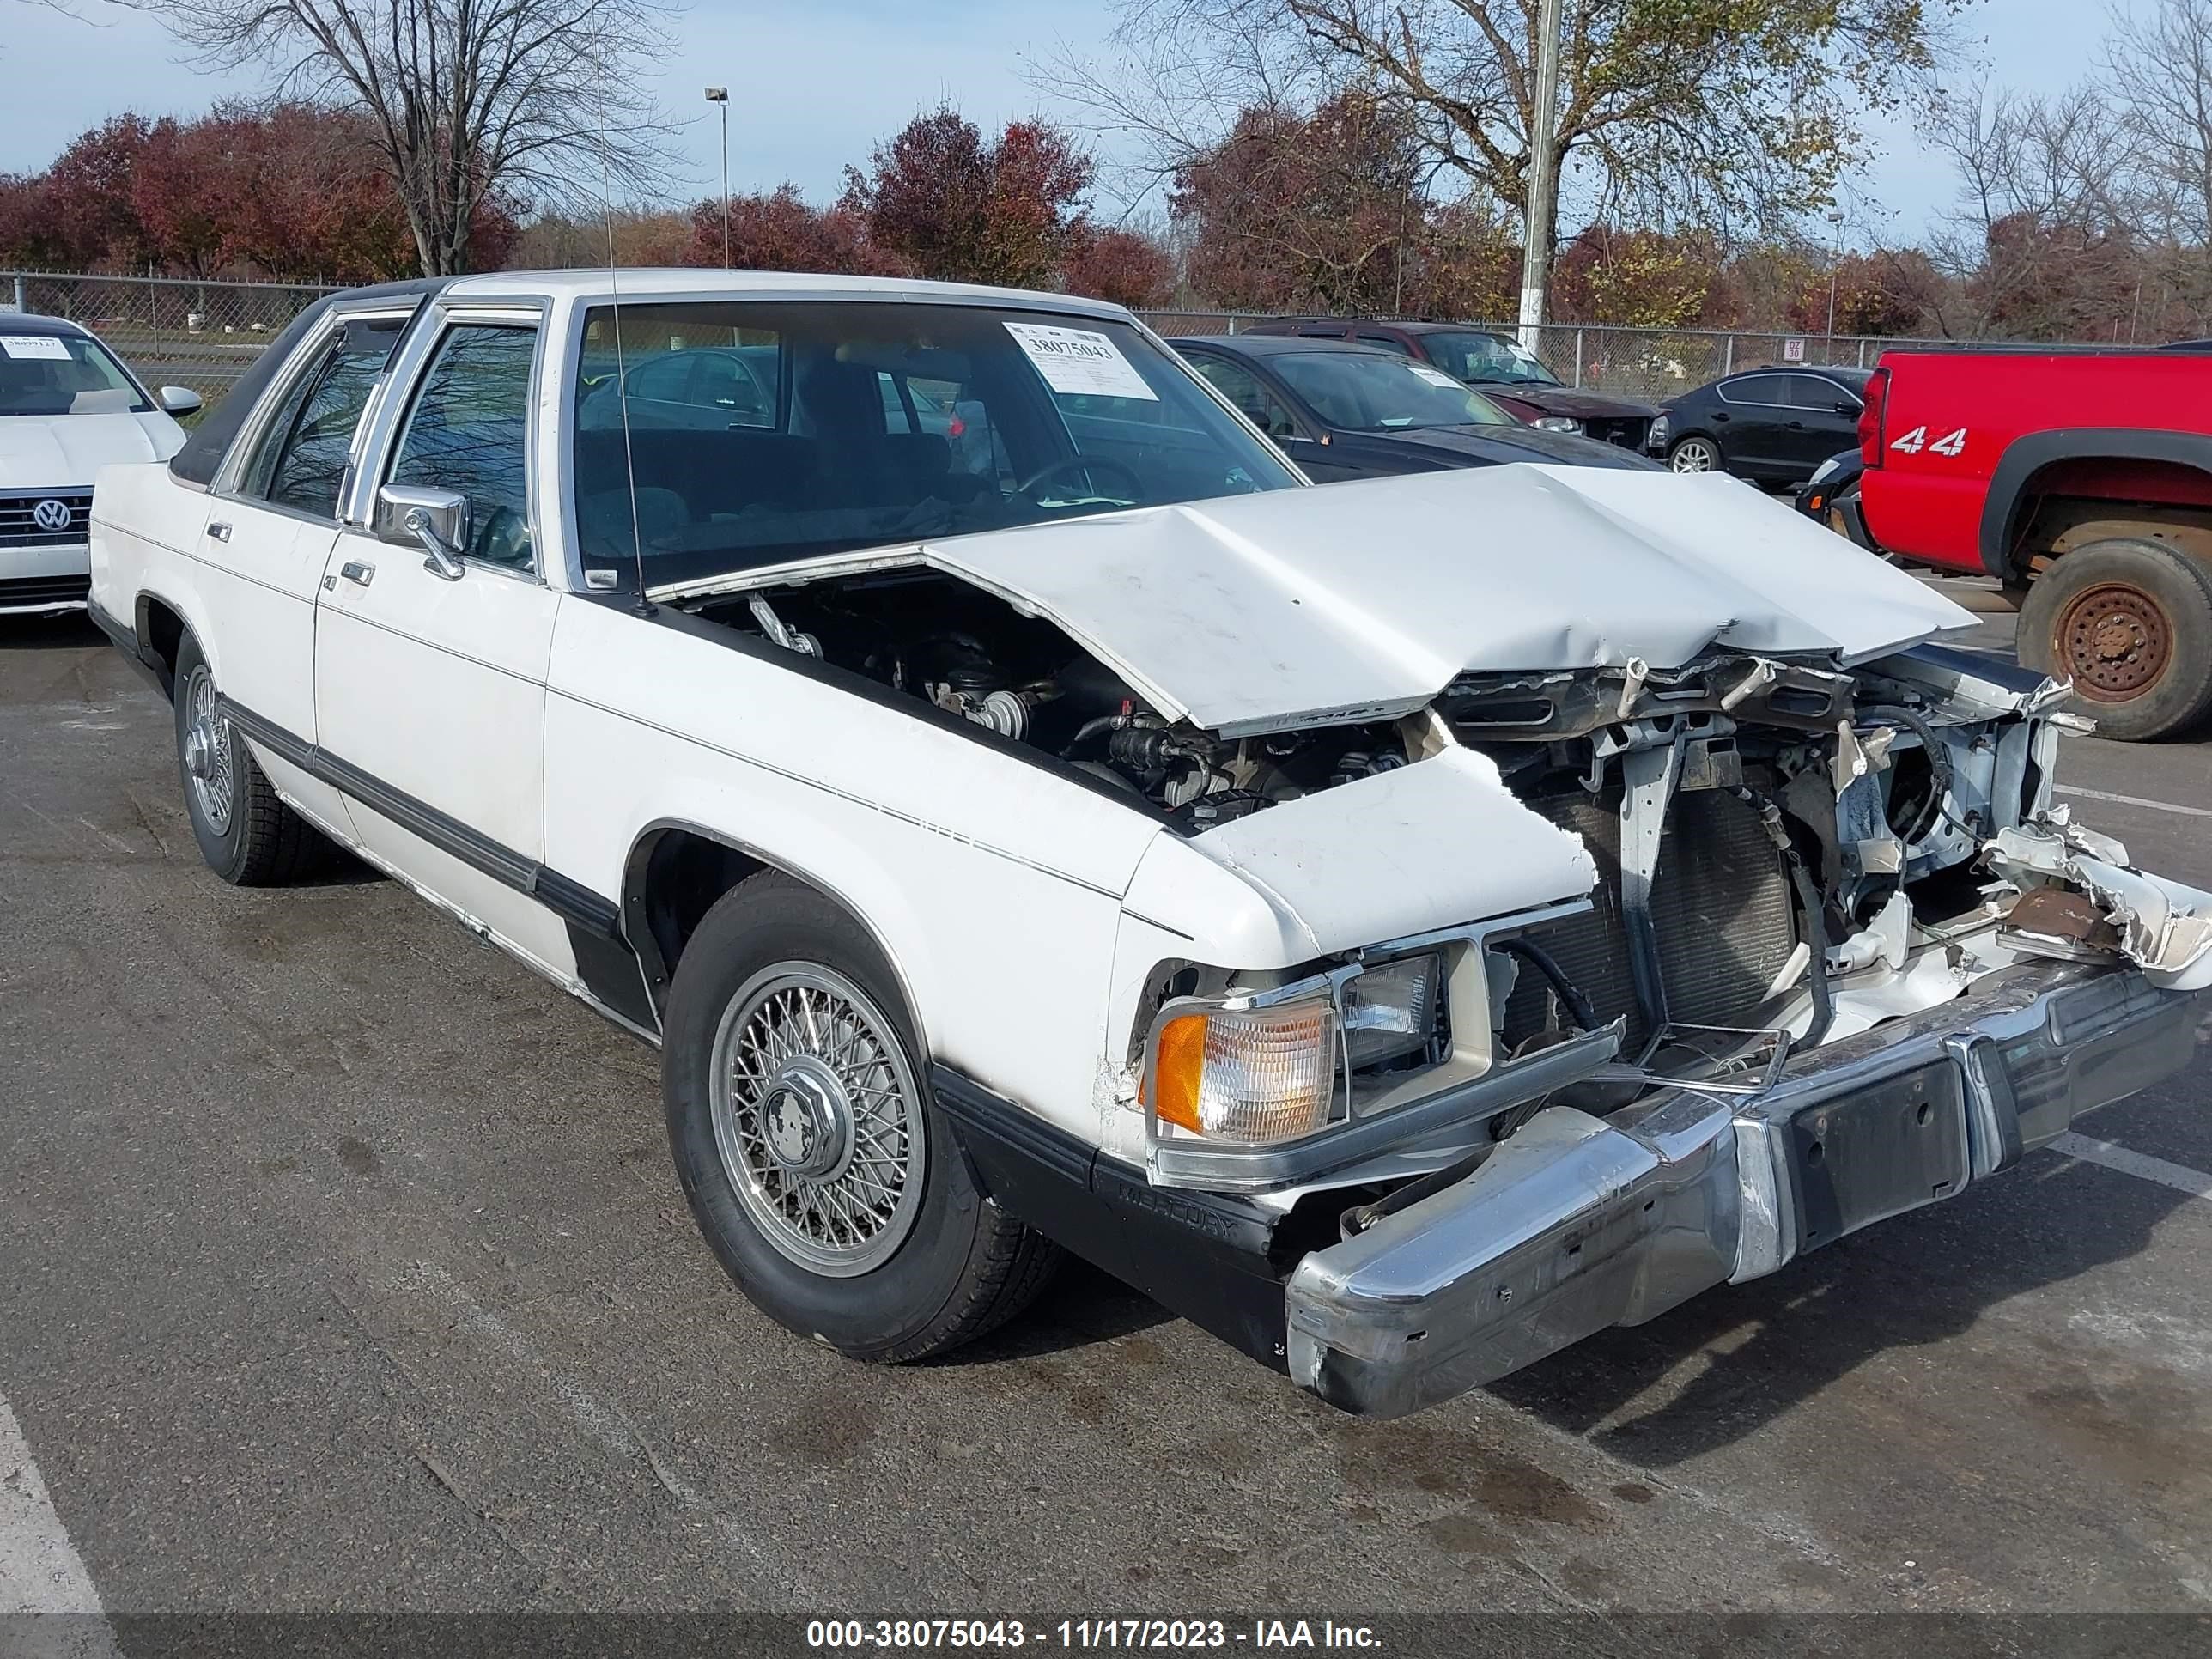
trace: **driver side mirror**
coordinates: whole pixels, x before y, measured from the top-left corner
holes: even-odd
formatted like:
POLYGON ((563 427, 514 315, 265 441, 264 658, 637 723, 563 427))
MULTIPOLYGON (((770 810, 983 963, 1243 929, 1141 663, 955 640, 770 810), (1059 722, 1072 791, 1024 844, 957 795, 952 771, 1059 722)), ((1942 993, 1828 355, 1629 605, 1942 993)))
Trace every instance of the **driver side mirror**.
POLYGON ((160 389, 158 395, 159 404, 163 411, 173 416, 191 414, 202 409, 204 402, 199 393, 189 388, 177 386, 165 386, 160 389))
POLYGON ((457 580, 465 573, 461 555, 471 541, 471 510, 468 496, 460 491, 388 483, 379 489, 372 526, 373 533, 380 540, 400 545, 419 546, 426 552, 425 567, 444 580, 457 580))

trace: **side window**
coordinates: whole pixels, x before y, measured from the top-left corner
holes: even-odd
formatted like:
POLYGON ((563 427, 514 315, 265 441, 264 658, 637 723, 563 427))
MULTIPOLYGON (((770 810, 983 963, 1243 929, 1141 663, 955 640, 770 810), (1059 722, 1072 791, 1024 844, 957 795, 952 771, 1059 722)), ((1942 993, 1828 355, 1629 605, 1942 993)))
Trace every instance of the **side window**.
POLYGON ((1357 337, 1360 343, 1388 350, 1409 357, 1414 355, 1411 346, 1399 337, 1387 334, 1370 332, 1360 332, 1357 337))
POLYGON ((1261 430, 1276 438, 1297 436, 1296 423, 1286 409, 1243 367, 1212 356, 1194 356, 1191 361, 1197 372, 1221 392, 1261 430))
POLYGON ((644 364, 631 373, 629 382, 629 395, 646 399, 681 403, 688 401, 694 361, 689 355, 678 352, 667 355, 644 364))
POLYGON ((368 398, 386 367, 404 325, 402 319, 375 319, 349 324, 328 349, 320 368, 305 375, 288 394, 264 435, 240 484, 241 494, 295 511, 334 519, 356 434, 368 398))
POLYGON ((727 413, 732 425, 766 427, 774 422, 772 401, 745 362, 730 353, 717 350, 698 353, 690 395, 694 402, 727 413))
POLYGON ((468 496, 471 504, 470 558, 527 571, 533 564, 528 520, 526 432, 536 331, 527 326, 460 323, 447 331, 422 380, 390 469, 389 483, 457 490, 468 496))
POLYGON ((1859 400, 1848 388, 1821 377, 1808 375, 1790 376, 1790 402, 1794 407, 1826 413, 1837 413, 1837 404, 1847 403, 1856 405, 1859 400))
POLYGON ((1784 383, 1787 377, 1777 374, 1757 374, 1717 387, 1722 401, 1738 405, 1788 406, 1788 395, 1784 383))

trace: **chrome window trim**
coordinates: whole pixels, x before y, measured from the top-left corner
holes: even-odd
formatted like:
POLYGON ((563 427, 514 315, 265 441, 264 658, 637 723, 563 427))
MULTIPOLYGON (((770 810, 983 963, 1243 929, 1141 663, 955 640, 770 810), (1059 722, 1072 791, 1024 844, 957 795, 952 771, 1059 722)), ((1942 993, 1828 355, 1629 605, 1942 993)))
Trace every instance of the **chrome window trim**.
POLYGON ((1370 968, 1456 944, 1468 947, 1458 963, 1446 961, 1446 982, 1455 986, 1471 970, 1483 973, 1490 939, 1589 911, 1594 901, 1583 897, 1477 922, 1454 925, 1364 947, 1351 960, 1280 986, 1248 993, 1173 998, 1155 1012, 1147 1030, 1140 1062, 1147 1166, 1155 1185, 1258 1193, 1300 1183, 1439 1132, 1463 1127, 1596 1069, 1615 1057, 1626 1036, 1622 1020, 1516 1060, 1486 1055, 1478 1071, 1454 1066, 1462 1048, 1455 1024, 1452 1056, 1413 1076, 1411 1082, 1431 1079, 1435 1088, 1407 1098, 1402 1088, 1392 1090, 1380 1107, 1363 1113, 1352 1086, 1341 1012, 1342 988, 1370 968), (1193 1013, 1262 1008, 1325 994, 1337 1012, 1338 1071, 1346 1116, 1296 1140, 1255 1147, 1207 1141, 1186 1131, 1165 1132, 1154 1109, 1158 1038, 1170 1020, 1193 1013))
POLYGON ((541 441, 550 303, 546 299, 455 297, 447 291, 431 296, 410 328, 365 412, 349 483, 350 501, 342 501, 342 526, 371 538, 374 499, 394 461, 404 423, 438 350, 451 331, 462 326, 527 327, 534 333, 524 439, 525 503, 533 562, 528 571, 465 555, 462 563, 474 569, 496 573, 548 586, 542 537, 544 476, 541 441))

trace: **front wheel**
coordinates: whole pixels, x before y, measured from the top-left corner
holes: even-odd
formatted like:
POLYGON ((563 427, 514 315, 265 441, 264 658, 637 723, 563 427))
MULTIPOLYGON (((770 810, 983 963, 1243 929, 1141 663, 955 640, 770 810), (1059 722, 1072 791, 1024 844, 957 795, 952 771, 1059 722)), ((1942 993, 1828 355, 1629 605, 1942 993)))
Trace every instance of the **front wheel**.
POLYGON ((696 1220, 726 1272, 759 1308, 795 1332, 820 1338, 851 1357, 888 1363, 922 1358, 978 1338, 1021 1310, 1042 1287, 1058 1259, 1057 1249, 979 1192, 952 1125, 934 1106, 900 989, 871 937, 842 909, 805 885, 772 872, 741 883, 709 911, 684 950, 671 994, 662 1048, 664 1100, 674 1163, 696 1220))
POLYGON ((2174 548, 2149 540, 2115 538, 2068 551, 2035 579, 2023 597, 2017 627, 2016 653, 2026 665, 2074 681, 2077 706, 2098 722, 2100 734, 2121 740, 2145 740, 2181 732, 2212 712, 2212 568, 2174 548))
POLYGON ((1717 446, 1708 438, 1693 435, 1679 440, 1669 450, 1667 463, 1672 471, 1680 473, 1702 473, 1721 470, 1723 462, 1717 446))

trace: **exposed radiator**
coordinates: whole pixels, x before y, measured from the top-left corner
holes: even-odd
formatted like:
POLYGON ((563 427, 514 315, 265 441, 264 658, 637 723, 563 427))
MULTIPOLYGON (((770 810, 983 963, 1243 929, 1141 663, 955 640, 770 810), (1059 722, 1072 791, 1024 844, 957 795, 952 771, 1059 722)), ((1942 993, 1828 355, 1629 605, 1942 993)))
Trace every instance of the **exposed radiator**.
MULTIPOLYGON (((1678 793, 1669 809, 1653 888, 1652 913, 1661 954, 1669 1017, 1677 1023, 1737 1024, 1783 966, 1797 942, 1796 918, 1787 873, 1754 809, 1720 789, 1678 793)), ((1632 1050, 1650 1035, 1636 1000, 1620 903, 1620 796, 1617 789, 1595 798, 1583 793, 1537 805, 1547 818, 1583 837, 1600 872, 1592 912, 1531 931, 1590 1001, 1601 1021, 1627 1015, 1632 1050)), ((1546 988, 1540 977, 1524 965, 1507 1007, 1505 1037, 1515 1042, 1547 1024, 1546 988)))

